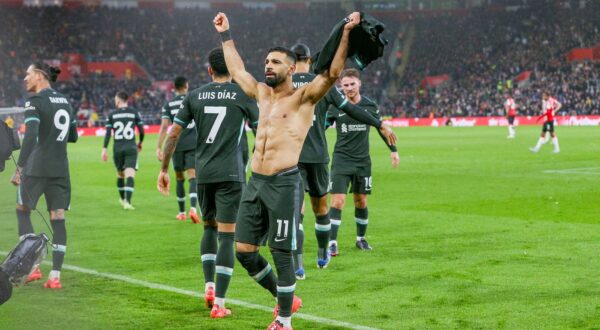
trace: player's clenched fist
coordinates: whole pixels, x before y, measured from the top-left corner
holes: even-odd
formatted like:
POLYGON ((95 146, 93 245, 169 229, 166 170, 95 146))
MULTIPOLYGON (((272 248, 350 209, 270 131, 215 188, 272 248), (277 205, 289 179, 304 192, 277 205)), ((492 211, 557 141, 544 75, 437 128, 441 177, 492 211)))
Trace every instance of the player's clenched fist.
POLYGON ((215 27, 218 32, 224 32, 228 30, 229 30, 229 23, 227 17, 224 13, 220 12, 214 17, 213 23, 215 27))
POLYGON ((361 19, 360 14, 359 12, 354 12, 351 14, 345 19, 347 23, 346 24, 344 27, 345 29, 350 30, 357 26, 360 22, 361 19))

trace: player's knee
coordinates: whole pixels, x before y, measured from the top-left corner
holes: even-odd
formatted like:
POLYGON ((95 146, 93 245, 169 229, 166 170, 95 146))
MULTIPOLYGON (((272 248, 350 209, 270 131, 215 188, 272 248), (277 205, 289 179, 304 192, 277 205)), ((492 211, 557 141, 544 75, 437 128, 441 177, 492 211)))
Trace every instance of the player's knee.
POLYGON ((207 227, 218 227, 218 225, 216 221, 217 220, 211 219, 213 220, 205 220, 203 221, 205 229, 207 227))
POLYGON ((190 179, 194 179, 196 178, 196 174, 195 169, 188 169, 187 174, 188 174, 188 178, 190 179))
POLYGON ((50 219, 53 220, 60 220, 65 218, 65 216, 64 209, 59 209, 57 210, 51 210, 50 213, 50 219))
POLYGON ((125 176, 125 175, 124 171, 118 171, 117 173, 117 177, 120 178, 124 178, 125 176))
POLYGON ((364 198, 359 198, 355 199, 355 203, 354 203, 356 208, 366 208, 367 206, 367 201, 366 197, 364 198))
POLYGON ((185 180, 184 172, 182 171, 177 171, 176 174, 176 180, 180 181, 185 180))
POLYGON ((345 202, 346 201, 342 198, 340 198, 336 196, 334 197, 332 197, 331 207, 339 209, 343 209, 345 202))
POLYGON ((220 232, 231 233, 235 232, 235 223, 225 223, 219 222, 218 225, 218 231, 220 232))
POLYGON ((245 243, 236 242, 236 256, 238 252, 239 253, 249 253, 258 252, 259 248, 258 246, 253 245, 245 243))
POLYGON ((23 212, 30 212, 30 210, 27 206, 19 204, 16 204, 16 210, 23 212))

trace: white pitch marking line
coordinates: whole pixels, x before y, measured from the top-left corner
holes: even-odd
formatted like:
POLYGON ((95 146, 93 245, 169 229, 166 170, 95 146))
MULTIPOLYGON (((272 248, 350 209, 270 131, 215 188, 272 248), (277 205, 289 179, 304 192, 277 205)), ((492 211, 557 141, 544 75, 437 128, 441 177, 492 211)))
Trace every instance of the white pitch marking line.
MULTIPOLYGON (((162 284, 154 283, 121 275, 103 272, 98 271, 65 264, 62 268, 69 270, 94 276, 106 278, 148 288, 154 289, 196 297, 202 298, 203 296, 199 292, 182 289, 162 284)), ((320 317, 302 313, 294 313, 294 317, 323 324, 342 327, 359 330, 378 330, 378 328, 374 328, 336 320, 320 317)), ((234 299, 227 298, 227 302, 231 304, 251 309, 259 310, 268 312, 272 312, 274 308, 234 299)), ((47 265, 52 265, 51 261, 44 261, 43 263, 47 265)), ((0 254, 4 255, 8 255, 8 252, 0 251, 0 254)))
POLYGON ((600 167, 584 167, 580 168, 576 168, 557 170, 545 170, 541 172, 545 173, 549 173, 566 174, 585 174, 600 175, 600 171, 588 171, 591 170, 596 170, 600 169, 600 167))

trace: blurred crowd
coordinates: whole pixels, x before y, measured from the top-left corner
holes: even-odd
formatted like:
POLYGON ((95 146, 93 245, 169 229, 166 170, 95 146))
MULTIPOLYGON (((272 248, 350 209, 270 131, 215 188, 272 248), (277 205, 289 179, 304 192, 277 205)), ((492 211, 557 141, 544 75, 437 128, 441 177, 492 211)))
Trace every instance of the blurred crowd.
POLYGON ((513 94, 520 108, 520 115, 538 114, 541 107, 541 91, 547 90, 564 104, 562 114, 600 114, 600 63, 580 62, 569 63, 565 56, 571 49, 579 47, 593 47, 600 44, 600 1, 576 2, 548 2, 538 1, 531 5, 508 11, 484 9, 472 11, 466 15, 448 15, 432 18, 415 19, 417 35, 412 46, 409 65, 402 80, 400 91, 384 99, 384 107, 387 114, 397 116, 479 116, 504 115, 503 104, 506 92, 513 94), (421 83, 426 76, 434 76, 448 73, 450 80, 435 88, 422 87, 421 83), (530 79, 518 82, 514 79, 524 71, 532 71, 530 79))
MULTIPOLYGON (((378 102, 384 115, 402 117, 503 115, 504 93, 514 93, 521 114, 533 114, 539 112, 541 91, 548 90, 563 103, 565 113, 600 114, 600 64, 582 62, 568 63, 564 56, 573 47, 592 47, 600 43, 600 1, 583 1, 585 8, 580 8, 578 1, 569 7, 560 2, 537 1, 537 5, 522 6, 509 11, 486 7, 464 11, 460 14, 445 12, 402 20, 388 16, 381 18, 387 24, 386 35, 391 42, 383 58, 369 66, 363 73, 363 93, 378 102), (404 74, 394 93, 387 94, 388 83, 396 78, 389 66, 393 40, 390 36, 401 36, 400 30, 413 23, 416 33, 404 74), (439 86, 431 88, 420 85, 425 76, 448 74, 451 79, 439 86), (523 71, 532 71, 531 79, 519 82, 514 79, 523 71)), ((26 97, 22 81, 27 64, 41 60, 65 60, 69 53, 81 53, 87 61, 117 61, 136 60, 148 73, 148 77, 118 80, 106 73, 98 73, 55 84, 55 88, 69 96, 81 123, 97 126, 113 108, 113 97, 118 90, 129 92, 131 105, 141 111, 146 123, 159 123, 159 109, 171 93, 152 88, 153 81, 170 80, 179 75, 188 77, 192 89, 208 82, 206 55, 211 49, 220 45, 219 38, 212 25, 215 10, 198 8, 173 10, 94 7, 71 9, 55 7, 6 7, 0 11, 3 27, 0 31, 0 107, 22 106, 26 97)), ((311 3, 308 7, 272 8, 225 8, 230 19, 232 35, 249 71, 259 79, 263 77, 263 62, 268 48, 275 45, 291 46, 301 41, 316 52, 326 40, 332 27, 347 13, 339 3, 311 3)))

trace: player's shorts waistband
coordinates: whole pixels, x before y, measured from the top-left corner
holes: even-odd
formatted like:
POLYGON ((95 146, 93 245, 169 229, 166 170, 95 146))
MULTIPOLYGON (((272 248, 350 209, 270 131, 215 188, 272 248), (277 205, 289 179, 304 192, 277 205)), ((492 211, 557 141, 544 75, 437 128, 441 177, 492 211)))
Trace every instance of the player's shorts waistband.
POLYGON ((293 166, 293 167, 285 169, 282 170, 274 174, 270 175, 265 175, 252 172, 252 177, 253 177, 260 180, 267 181, 271 181, 293 176, 299 174, 299 169, 297 166, 293 166))

